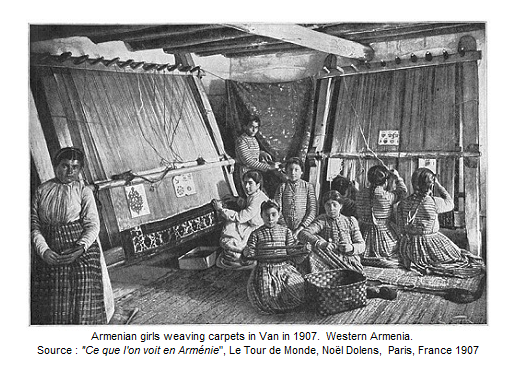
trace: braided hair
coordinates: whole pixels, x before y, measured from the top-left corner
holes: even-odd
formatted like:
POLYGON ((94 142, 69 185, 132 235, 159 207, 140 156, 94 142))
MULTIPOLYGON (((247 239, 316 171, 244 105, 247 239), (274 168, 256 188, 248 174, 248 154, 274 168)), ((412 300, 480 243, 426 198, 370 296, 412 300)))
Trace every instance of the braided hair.
POLYGON ((389 171, 385 166, 381 165, 375 165, 370 168, 367 173, 367 178, 371 185, 370 189, 369 194, 370 205, 372 206, 372 202, 373 200, 376 187, 380 186, 385 184, 390 175, 389 171))
POLYGON ((416 169, 412 175, 411 181, 415 192, 421 195, 427 195, 432 191, 435 181, 436 174, 433 173, 430 169, 424 167, 422 168, 416 169))
POLYGON ((421 203, 425 197, 429 196, 433 188, 435 181, 435 175, 429 168, 422 167, 414 171, 411 178, 411 182, 416 196, 413 200, 413 204, 407 212, 407 225, 413 224, 417 214, 419 207, 421 203))

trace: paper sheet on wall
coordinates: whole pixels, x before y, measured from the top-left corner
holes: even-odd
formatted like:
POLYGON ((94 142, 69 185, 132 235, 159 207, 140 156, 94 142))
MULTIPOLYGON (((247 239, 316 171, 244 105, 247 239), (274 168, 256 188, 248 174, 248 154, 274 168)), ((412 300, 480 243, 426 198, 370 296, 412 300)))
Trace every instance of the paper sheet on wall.
POLYGON ((145 190, 143 183, 136 185, 126 186, 125 189, 126 196, 130 212, 131 212, 131 217, 134 218, 150 214, 150 212, 145 190))
POLYGON ((180 175, 173 177, 173 183, 175 190, 176 196, 180 198, 189 195, 196 194, 196 190, 194 181, 192 173, 187 173, 189 174, 180 175))
POLYGON ((379 132, 379 136, 378 145, 394 145, 398 146, 399 144, 399 131, 397 130, 380 130, 379 132))
POLYGON ((339 158, 330 158, 328 159, 327 172, 327 181, 332 181, 336 176, 340 174, 342 167, 343 159, 339 158))
POLYGON ((429 169, 434 173, 436 174, 437 172, 437 161, 436 159, 426 158, 419 158, 418 165, 419 169, 420 168, 424 167, 429 169))

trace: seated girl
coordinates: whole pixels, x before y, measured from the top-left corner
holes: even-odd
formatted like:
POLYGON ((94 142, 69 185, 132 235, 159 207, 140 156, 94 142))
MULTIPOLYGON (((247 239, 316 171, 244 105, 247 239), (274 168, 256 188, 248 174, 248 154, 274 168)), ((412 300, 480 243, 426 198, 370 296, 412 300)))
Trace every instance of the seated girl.
POLYGON ((420 168, 412 174, 412 185, 415 192, 400 203, 398 209, 398 222, 402 235, 399 247, 400 260, 407 269, 413 269, 424 274, 433 274, 445 276, 452 276, 465 278, 475 276, 481 273, 484 268, 482 260, 465 250, 461 249, 443 234, 439 232, 438 214, 454 210, 454 204, 451 196, 438 181, 435 174, 427 168, 420 168), (441 196, 433 196, 434 188, 441 196))
POLYGON ((316 272, 339 268, 350 269, 362 272, 363 268, 360 261, 360 255, 364 252, 365 244, 359 229, 358 221, 353 217, 346 217, 340 213, 343 201, 341 194, 335 190, 331 190, 324 195, 322 200, 326 213, 319 216, 307 227, 299 233, 298 237, 301 242, 306 243, 310 243, 313 247, 313 251, 309 259, 311 272, 316 272))
POLYGON ((305 298, 304 279, 295 267, 294 260, 299 258, 294 256, 294 244, 295 240, 290 229, 278 223, 280 212, 279 206, 273 201, 266 201, 261 204, 261 216, 265 225, 258 228, 251 233, 244 253, 245 257, 257 259, 257 264, 251 273, 247 286, 248 297, 252 305, 261 312, 272 314, 287 312, 303 304, 305 298))
POLYGON ((341 213, 342 214, 348 217, 353 216, 357 218, 358 217, 357 212, 356 202, 355 202, 358 191, 358 183, 354 181, 349 179, 341 174, 339 174, 333 179, 331 189, 339 191, 343 198, 341 213))
POLYGON ((260 214, 260 206, 263 202, 268 200, 268 198, 261 189, 262 181, 262 175, 257 171, 248 171, 243 176, 243 183, 246 194, 246 198, 239 198, 237 203, 239 206, 239 210, 227 209, 220 200, 212 200, 213 207, 226 222, 221 234, 220 240, 220 244, 222 251, 216 262, 218 267, 226 269, 245 269, 252 268, 256 262, 250 264, 241 261, 241 255, 244 248, 251 233, 257 228, 263 224, 260 214))
POLYGON ((285 167, 288 180, 286 183, 281 183, 275 194, 274 200, 277 204, 282 212, 279 221, 282 224, 287 226, 293 232, 293 236, 296 238, 299 231, 306 227, 313 221, 317 214, 317 202, 314 187, 311 183, 307 182, 301 178, 303 173, 301 160, 295 156, 287 161, 285 167))
POLYGON ((362 261, 364 265, 387 267, 399 267, 398 254, 398 239, 397 228, 392 220, 393 206, 407 196, 407 189, 405 183, 396 170, 389 170, 385 167, 381 165, 372 166, 368 171, 367 176, 370 186, 363 189, 358 193, 356 202, 357 206, 358 219, 362 235, 366 245, 362 261), (386 189, 389 178, 394 179, 397 188, 391 192, 386 189))

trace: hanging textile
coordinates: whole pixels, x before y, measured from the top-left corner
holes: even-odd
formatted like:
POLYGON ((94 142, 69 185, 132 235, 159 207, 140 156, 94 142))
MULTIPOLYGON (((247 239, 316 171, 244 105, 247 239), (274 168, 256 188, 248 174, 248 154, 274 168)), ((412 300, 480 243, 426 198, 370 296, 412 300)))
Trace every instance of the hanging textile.
POLYGON ((260 133, 257 137, 262 149, 271 154, 276 161, 283 161, 291 157, 296 156, 305 159, 309 143, 313 109, 314 83, 311 77, 297 81, 271 84, 265 83, 246 83, 227 80, 226 85, 228 107, 227 114, 227 130, 224 138, 226 147, 229 153, 234 155, 234 143, 236 138, 240 134, 245 123, 250 115, 258 115, 261 120, 260 133))

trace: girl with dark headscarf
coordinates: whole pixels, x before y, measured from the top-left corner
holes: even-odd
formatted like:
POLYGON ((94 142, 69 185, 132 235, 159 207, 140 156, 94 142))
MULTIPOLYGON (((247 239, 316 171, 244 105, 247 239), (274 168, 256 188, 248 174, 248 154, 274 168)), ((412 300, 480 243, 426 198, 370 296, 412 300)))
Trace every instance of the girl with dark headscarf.
POLYGON ((414 189, 414 193, 400 203, 398 209, 399 226, 402 234, 399 247, 400 259, 405 268, 416 270, 424 274, 433 274, 447 276, 470 277, 480 274, 484 268, 484 264, 479 257, 474 256, 466 250, 461 249, 443 234, 439 230, 438 214, 454 210, 454 204, 450 195, 438 181, 435 174, 427 168, 420 168, 412 174, 412 185, 414 189), (435 189, 441 196, 439 197, 432 195, 435 189))
POLYGON ((92 190, 80 180, 80 173, 84 165, 84 155, 80 149, 67 147, 60 150, 53 159, 55 177, 39 186, 34 197, 31 214, 31 237, 34 257, 32 275, 32 324, 105 324, 107 320, 104 298, 101 253, 97 239, 100 227, 99 218, 92 190))
POLYGON ((358 219, 362 235, 366 243, 366 248, 363 255, 363 264, 368 264, 374 266, 394 267, 398 265, 398 236, 396 227, 392 220, 393 210, 393 206, 407 196, 407 189, 405 183, 396 170, 390 170, 380 164, 372 167, 368 170, 367 177, 370 186, 360 190, 357 196, 357 209, 358 219), (387 188, 389 177, 395 181, 396 187, 393 191, 388 191, 387 188))

